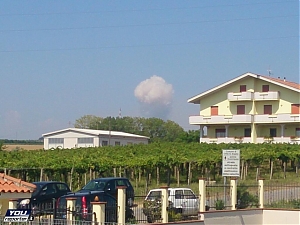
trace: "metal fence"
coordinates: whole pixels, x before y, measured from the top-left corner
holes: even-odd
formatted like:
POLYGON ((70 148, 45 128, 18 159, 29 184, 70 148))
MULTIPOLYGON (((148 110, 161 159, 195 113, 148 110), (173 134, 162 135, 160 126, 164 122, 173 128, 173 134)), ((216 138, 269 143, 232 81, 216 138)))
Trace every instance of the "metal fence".
MULTIPOLYGON (((168 218, 169 222, 175 222, 180 221, 193 220, 198 219, 199 205, 199 201, 198 196, 192 195, 171 195, 167 197, 169 201, 168 212, 168 218)), ((136 223, 158 223, 162 222, 162 212, 161 195, 155 198, 151 198, 146 200, 146 196, 135 196, 135 203, 133 209, 136 223)))
POLYGON ((300 182, 296 183, 285 184, 266 182, 265 180, 264 187, 264 207, 269 208, 277 208, 296 209, 300 209, 300 182))
POLYGON ((206 188, 206 211, 217 210, 221 210, 230 209, 231 207, 231 200, 230 189, 230 185, 226 185, 222 184, 218 185, 219 184, 215 184, 213 185, 207 185, 206 188))

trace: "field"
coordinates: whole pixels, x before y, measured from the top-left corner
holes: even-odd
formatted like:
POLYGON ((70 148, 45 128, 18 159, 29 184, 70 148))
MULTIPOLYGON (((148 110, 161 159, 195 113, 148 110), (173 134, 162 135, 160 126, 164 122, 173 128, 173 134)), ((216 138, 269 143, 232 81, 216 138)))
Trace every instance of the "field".
POLYGON ((27 150, 36 150, 43 149, 43 144, 41 145, 36 145, 38 144, 33 145, 27 144, 5 144, 5 150, 9 151, 14 150, 22 150, 20 149, 27 150))

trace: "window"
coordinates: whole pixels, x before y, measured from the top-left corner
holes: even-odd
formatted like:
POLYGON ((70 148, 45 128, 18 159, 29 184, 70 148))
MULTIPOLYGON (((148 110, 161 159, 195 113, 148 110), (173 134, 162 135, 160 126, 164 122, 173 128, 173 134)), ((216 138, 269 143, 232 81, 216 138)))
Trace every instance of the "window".
POLYGON ((124 180, 116 180, 116 186, 127 186, 124 180))
POLYGON ((190 190, 184 190, 184 193, 185 199, 197 199, 197 198, 194 193, 190 190))
POLYGON ((51 195, 56 193, 57 192, 56 187, 56 185, 54 184, 47 184, 43 189, 41 195, 51 195))
POLYGON ((175 199, 184 199, 183 190, 176 190, 175 193, 175 199))
POLYGON ((108 141, 102 141, 102 146, 108 146, 108 141))
POLYGON ((296 128, 296 136, 299 137, 300 137, 300 128, 296 128))
POLYGON ((127 142, 127 145, 131 145, 133 143, 131 142, 127 142))
POLYGON ((226 136, 226 132, 225 129, 216 129, 215 131, 216 133, 215 134, 217 138, 220 137, 225 137, 226 136))
POLYGON ((115 146, 120 146, 120 142, 118 141, 116 141, 115 144, 115 146))
POLYGON ((111 191, 115 191, 116 189, 116 185, 115 180, 112 180, 108 182, 107 185, 106 189, 108 190, 109 188, 111 191))
POLYGON ((268 114, 271 115, 272 113, 272 105, 264 105, 264 114, 268 114))
POLYGON ((240 85, 240 92, 246 92, 246 85, 240 85))
POLYGON ((269 85, 262 85, 262 92, 269 92, 269 85))
POLYGON ((276 137, 277 135, 276 128, 270 128, 270 137, 276 137))
POLYGON ((161 191, 152 191, 149 195, 147 199, 150 200, 154 200, 161 199, 161 191))
POLYGON ((245 105, 237 105, 237 115, 245 114, 245 105))
POLYGON ((69 190, 67 186, 64 184, 56 184, 57 187, 59 191, 68 191, 69 190))
POLYGON ((63 144, 64 143, 64 139, 62 138, 49 138, 49 144, 63 144))
POLYGON ((244 137, 251 137, 251 128, 245 128, 244 131, 244 137))
POLYGON ((218 115, 218 106, 211 106, 211 115, 218 115))
POLYGON ((291 113, 294 114, 300 114, 300 104, 292 104, 291 107, 291 113))
POLYGON ((93 138, 78 138, 78 144, 93 144, 94 140, 93 138))

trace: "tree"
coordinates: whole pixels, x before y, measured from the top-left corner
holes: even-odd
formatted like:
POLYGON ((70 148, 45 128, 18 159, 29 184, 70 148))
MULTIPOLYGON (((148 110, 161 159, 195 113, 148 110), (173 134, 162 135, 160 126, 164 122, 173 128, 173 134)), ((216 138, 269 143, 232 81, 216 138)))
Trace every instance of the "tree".
POLYGON ((98 129, 97 125, 103 120, 103 118, 92 115, 85 115, 75 121, 75 128, 94 129, 98 129))
POLYGON ((132 117, 108 117, 104 118, 91 115, 86 115, 76 120, 75 127, 78 128, 96 129, 103 130, 120 131, 140 135, 149 136, 151 142, 164 141, 169 142, 180 141, 185 133, 184 129, 176 123, 170 120, 165 121, 159 118, 154 118, 132 117))

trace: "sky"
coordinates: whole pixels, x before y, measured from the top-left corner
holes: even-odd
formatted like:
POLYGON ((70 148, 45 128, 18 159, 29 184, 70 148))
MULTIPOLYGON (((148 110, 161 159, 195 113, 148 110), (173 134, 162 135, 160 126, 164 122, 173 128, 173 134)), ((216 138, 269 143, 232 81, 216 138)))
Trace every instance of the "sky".
POLYGON ((198 127, 189 125, 189 116, 199 114, 199 106, 186 102, 189 98, 243 74, 249 72, 266 75, 271 71, 271 76, 280 77, 299 83, 299 1, 293 0, 187 0, 154 0, 150 1, 142 0, 78 1, 2 0, 0 10, 0 76, 1 80, 0 109, 0 139, 36 140, 46 133, 74 126, 75 121, 85 115, 93 115, 101 117, 117 117, 121 111, 121 116, 140 117, 156 117, 176 122, 186 130, 198 129, 198 127))

